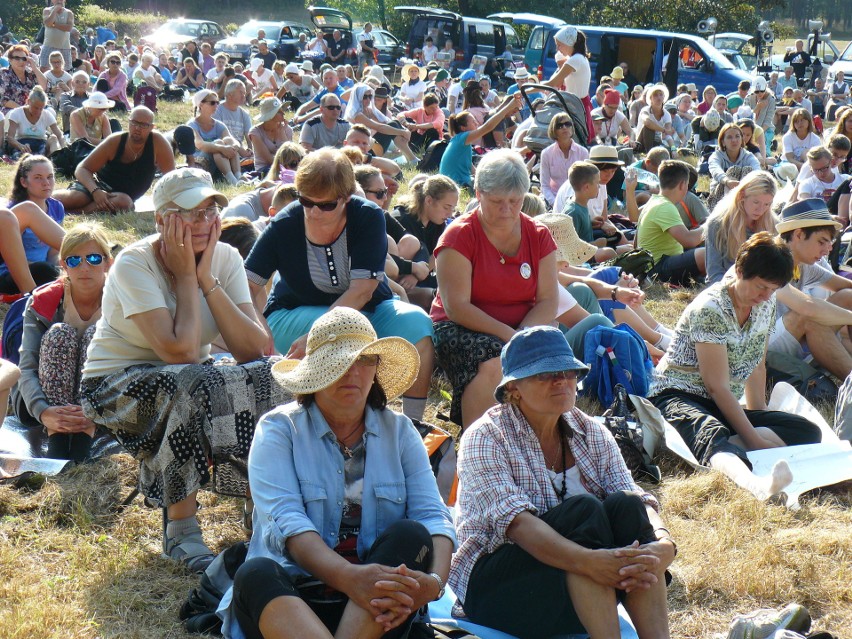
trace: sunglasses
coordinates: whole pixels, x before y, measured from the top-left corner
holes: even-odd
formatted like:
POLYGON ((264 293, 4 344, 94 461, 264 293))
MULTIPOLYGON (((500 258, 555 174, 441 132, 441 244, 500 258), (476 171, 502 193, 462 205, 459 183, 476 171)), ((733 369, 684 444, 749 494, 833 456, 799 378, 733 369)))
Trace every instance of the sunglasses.
POLYGON ((370 367, 377 366, 380 358, 379 355, 374 354, 372 355, 361 355, 355 360, 354 365, 366 367, 370 367))
POLYGON ((220 207, 217 205, 213 205, 202 209, 193 209, 173 208, 165 209, 165 213, 173 213, 179 215, 184 221, 188 223, 204 221, 209 222, 215 219, 220 214, 220 207))
POLYGON ((341 106, 339 105, 328 105, 323 107, 323 108, 330 110, 341 110, 341 106))
POLYGON ((551 382, 564 380, 573 381, 578 379, 578 372, 573 370, 569 371, 557 371, 540 373, 532 376, 536 381, 543 382, 551 382))
POLYGON ((297 198, 304 209, 317 208, 322 211, 327 212, 333 211, 338 206, 339 198, 331 201, 314 201, 304 196, 300 195, 297 198))
POLYGON ((361 99, 371 99, 373 98, 373 94, 364 94, 363 98, 361 99))
POLYGON ((64 263, 68 268, 73 269, 78 267, 82 263, 83 259, 91 266, 97 266, 102 264, 104 260, 104 255, 97 253, 93 253, 85 256, 75 255, 69 256, 64 259, 64 263))
POLYGON ((108 62, 108 64, 113 65, 119 65, 122 63, 118 60, 112 59, 108 62))
POLYGON ((566 121, 555 124, 555 129, 568 128, 573 128, 573 123, 569 121, 566 121))
POLYGON ((297 169, 299 165, 299 161, 295 161, 285 165, 285 168, 292 170, 296 170, 297 169))
POLYGON ((14 56, 10 55, 9 57, 8 55, 8 59, 14 61, 25 61, 29 59, 25 56, 14 56))
POLYGON ((202 100, 202 103, 206 104, 215 105, 219 105, 221 101, 217 100, 202 100))
POLYGON ((365 193, 370 193, 374 195, 378 199, 384 199, 388 193, 388 189, 372 190, 366 190, 365 188, 365 193))

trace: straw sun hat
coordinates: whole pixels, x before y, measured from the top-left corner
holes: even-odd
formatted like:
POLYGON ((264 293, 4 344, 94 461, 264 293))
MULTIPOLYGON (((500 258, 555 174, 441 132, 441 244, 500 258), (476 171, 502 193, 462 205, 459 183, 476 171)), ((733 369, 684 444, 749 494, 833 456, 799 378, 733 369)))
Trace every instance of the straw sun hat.
POLYGON ((584 264, 595 255, 598 248, 584 241, 579 237, 574 226, 572 218, 568 215, 550 212, 533 218, 548 228, 557 246, 557 261, 563 261, 575 266, 584 264))
POLYGON ((376 332, 365 316, 356 310, 344 307, 337 307, 321 316, 313 325, 308 334, 305 358, 301 360, 284 359, 273 365, 272 372, 277 381, 289 391, 295 394, 311 394, 327 388, 342 378, 360 355, 380 355, 376 377, 389 401, 397 397, 409 388, 416 378, 419 367, 419 355, 415 347, 407 341, 398 337, 377 338, 376 332))

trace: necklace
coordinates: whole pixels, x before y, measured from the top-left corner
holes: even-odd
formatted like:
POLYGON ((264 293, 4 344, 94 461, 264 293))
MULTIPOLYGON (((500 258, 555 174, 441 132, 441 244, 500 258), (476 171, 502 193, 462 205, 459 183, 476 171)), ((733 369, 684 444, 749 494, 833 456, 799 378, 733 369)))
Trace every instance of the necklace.
POLYGON ((363 426, 363 421, 359 421, 351 431, 341 438, 335 435, 337 443, 342 453, 346 459, 350 459, 354 453, 353 449, 347 446, 344 442, 363 426))

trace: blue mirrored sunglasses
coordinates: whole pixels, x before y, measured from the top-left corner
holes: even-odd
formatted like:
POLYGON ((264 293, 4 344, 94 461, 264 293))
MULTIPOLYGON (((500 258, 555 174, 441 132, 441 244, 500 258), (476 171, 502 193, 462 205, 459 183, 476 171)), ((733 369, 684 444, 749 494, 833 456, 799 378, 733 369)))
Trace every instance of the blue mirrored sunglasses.
MULTIPOLYGON (((72 269, 77 267, 83 262, 84 257, 79 255, 72 255, 65 258, 64 262, 67 267, 72 269)), ((103 263, 104 257, 102 254, 97 253, 93 253, 85 256, 85 259, 88 264, 92 266, 97 266, 103 263)))

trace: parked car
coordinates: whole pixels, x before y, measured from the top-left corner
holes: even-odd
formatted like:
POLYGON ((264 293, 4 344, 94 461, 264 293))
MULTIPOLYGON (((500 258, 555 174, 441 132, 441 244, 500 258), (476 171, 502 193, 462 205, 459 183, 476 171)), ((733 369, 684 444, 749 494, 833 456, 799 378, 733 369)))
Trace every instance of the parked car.
POLYGON ((448 10, 414 6, 396 6, 395 10, 413 15, 413 20, 406 44, 406 56, 410 57, 415 49, 422 48, 426 37, 431 36, 435 45, 441 50, 446 40, 452 40, 455 51, 455 58, 451 63, 451 70, 456 71, 470 67, 473 56, 481 56, 486 59, 500 56, 506 49, 507 43, 513 47, 513 56, 517 62, 522 62, 523 45, 512 26, 496 20, 464 16, 448 10))
MULTIPOLYGON (((394 73, 397 61, 402 57, 406 56, 406 47, 403 43, 387 30, 376 28, 374 27, 371 32, 374 42, 374 47, 378 49, 377 62, 384 70, 394 73)), ((359 28, 354 38, 356 42, 363 30, 359 28)))
POLYGON ((840 55, 836 59, 829 69, 828 76, 828 81, 833 82, 838 71, 843 70, 845 78, 852 78, 852 43, 850 43, 840 55))
MULTIPOLYGON (((708 41, 697 35, 649 30, 577 25, 578 29, 585 33, 590 57, 591 76, 590 91, 595 91, 601 77, 608 75, 615 66, 622 62, 626 62, 632 75, 642 84, 664 81, 666 75, 670 76, 672 91, 677 84, 694 83, 701 90, 711 83, 721 94, 735 92, 740 81, 750 79, 750 74, 737 68, 708 41), (673 47, 677 52, 677 57, 668 56, 673 47), (668 66, 663 68, 664 59, 668 66)), ((544 79, 550 77, 556 69, 554 35, 565 23, 550 17, 524 13, 516 14, 500 14, 518 24, 530 24, 532 28, 525 51, 525 62, 531 71, 544 79)))
POLYGON ((309 40, 312 36, 312 32, 309 26, 297 22, 287 21, 264 21, 252 20, 242 25, 234 34, 218 42, 214 48, 214 52, 223 52, 227 54, 232 62, 239 61, 245 64, 257 50, 256 42, 258 31, 263 30, 269 47, 279 59, 289 62, 297 58, 299 51, 297 45, 300 33, 304 33, 309 40))
POLYGON ((192 39, 199 44, 206 42, 214 46, 220 40, 229 36, 228 32, 216 22, 206 20, 177 18, 168 20, 150 34, 143 36, 140 40, 141 44, 150 46, 156 50, 169 50, 192 39))

